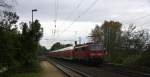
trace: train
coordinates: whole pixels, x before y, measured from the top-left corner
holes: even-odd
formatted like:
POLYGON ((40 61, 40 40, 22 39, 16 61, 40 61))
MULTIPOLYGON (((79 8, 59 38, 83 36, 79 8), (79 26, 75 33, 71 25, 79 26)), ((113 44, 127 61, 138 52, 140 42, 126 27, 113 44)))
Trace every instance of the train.
POLYGON ((107 53, 106 49, 105 49, 103 44, 101 43, 87 43, 85 44, 80 44, 73 46, 71 46, 64 48, 53 51, 50 51, 48 54, 49 57, 57 58, 62 59, 73 61, 78 62, 88 63, 97 64, 102 64, 104 60, 103 61, 104 57, 105 55, 106 57, 107 53))

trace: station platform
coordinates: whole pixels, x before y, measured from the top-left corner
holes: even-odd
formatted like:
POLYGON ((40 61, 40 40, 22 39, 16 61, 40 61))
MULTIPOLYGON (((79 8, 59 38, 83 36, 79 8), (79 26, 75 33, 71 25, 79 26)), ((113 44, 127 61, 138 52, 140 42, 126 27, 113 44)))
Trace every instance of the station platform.
POLYGON ((65 75, 65 73, 64 73, 60 70, 55 67, 55 66, 51 64, 47 61, 41 61, 40 65, 41 65, 42 70, 40 75, 42 75, 39 77, 67 77, 69 76, 65 75))

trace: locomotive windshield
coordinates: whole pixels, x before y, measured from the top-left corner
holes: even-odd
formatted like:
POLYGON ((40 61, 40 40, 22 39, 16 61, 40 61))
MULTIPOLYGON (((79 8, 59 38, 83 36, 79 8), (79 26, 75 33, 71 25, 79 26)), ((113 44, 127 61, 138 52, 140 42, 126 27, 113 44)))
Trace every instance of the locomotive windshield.
POLYGON ((104 46, 100 44, 92 44, 94 45, 90 45, 90 50, 95 51, 100 50, 104 50, 104 46))

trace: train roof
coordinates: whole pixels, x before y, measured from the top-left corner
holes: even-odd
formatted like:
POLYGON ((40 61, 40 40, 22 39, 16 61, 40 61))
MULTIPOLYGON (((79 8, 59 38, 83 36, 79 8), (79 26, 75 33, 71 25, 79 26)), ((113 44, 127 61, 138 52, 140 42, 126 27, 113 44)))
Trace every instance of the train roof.
POLYGON ((69 50, 73 50, 74 48, 74 46, 70 46, 65 48, 64 48, 52 51, 50 52, 59 52, 69 50))

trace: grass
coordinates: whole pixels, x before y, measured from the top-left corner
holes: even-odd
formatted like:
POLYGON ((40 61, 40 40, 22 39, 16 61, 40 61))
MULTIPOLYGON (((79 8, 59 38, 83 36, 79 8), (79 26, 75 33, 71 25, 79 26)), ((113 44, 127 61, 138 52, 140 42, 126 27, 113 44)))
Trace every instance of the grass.
POLYGON ((40 77, 39 74, 40 73, 19 73, 13 76, 14 77, 40 77))

